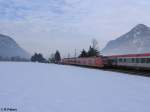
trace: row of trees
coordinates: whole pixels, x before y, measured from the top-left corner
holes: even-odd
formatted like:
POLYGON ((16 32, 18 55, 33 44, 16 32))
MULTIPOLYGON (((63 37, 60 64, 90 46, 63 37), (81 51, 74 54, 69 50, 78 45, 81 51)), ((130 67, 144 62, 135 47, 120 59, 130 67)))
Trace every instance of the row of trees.
MULTIPOLYGON (((61 60, 61 56, 59 51, 58 50, 53 54, 51 54, 50 58, 47 60, 45 59, 41 53, 36 53, 31 57, 31 61, 36 62, 40 62, 44 63, 48 62, 55 63, 59 63, 61 60)), ((92 40, 92 45, 90 46, 88 51, 87 51, 84 49, 83 49, 78 57, 82 57, 80 58, 85 57, 96 57, 100 56, 100 53, 97 40, 95 39, 92 40)))
POLYGON ((31 57, 31 61, 34 62, 49 63, 47 62, 58 63, 61 61, 61 57, 59 51, 57 50, 55 54, 51 54, 53 55, 48 59, 50 60, 46 60, 41 53, 36 53, 31 57))
POLYGON ((0 56, 0 61, 11 61, 22 62, 31 61, 29 59, 23 58, 19 56, 6 57, 0 56))
POLYGON ((38 62, 45 63, 46 61, 46 60, 41 53, 36 53, 31 57, 31 61, 34 62, 38 62))

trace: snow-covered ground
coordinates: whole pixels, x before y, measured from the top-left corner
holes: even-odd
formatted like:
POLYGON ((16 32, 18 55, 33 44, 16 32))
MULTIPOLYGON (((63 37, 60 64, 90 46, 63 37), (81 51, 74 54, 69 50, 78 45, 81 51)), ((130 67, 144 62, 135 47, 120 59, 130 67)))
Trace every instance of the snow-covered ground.
POLYGON ((68 66, 49 64, 27 63, 20 63, 0 62, 0 108, 17 108, 18 112, 150 112, 150 78, 143 77, 137 76, 132 76, 124 74, 112 72, 103 71, 99 70, 68 66))

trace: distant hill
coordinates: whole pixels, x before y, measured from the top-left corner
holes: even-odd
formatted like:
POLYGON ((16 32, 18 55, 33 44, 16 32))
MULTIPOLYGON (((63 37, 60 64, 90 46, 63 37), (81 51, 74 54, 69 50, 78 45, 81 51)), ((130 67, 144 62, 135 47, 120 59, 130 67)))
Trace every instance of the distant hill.
POLYGON ((140 24, 136 26, 127 33, 121 36, 115 40, 110 41, 102 51, 103 54, 106 55, 123 54, 141 53, 150 53, 150 27, 147 26, 143 24, 140 24))
POLYGON ((1 34, 0 35, 0 56, 4 58, 18 57, 23 58, 29 59, 30 56, 29 53, 28 53, 17 44, 11 37, 1 34))

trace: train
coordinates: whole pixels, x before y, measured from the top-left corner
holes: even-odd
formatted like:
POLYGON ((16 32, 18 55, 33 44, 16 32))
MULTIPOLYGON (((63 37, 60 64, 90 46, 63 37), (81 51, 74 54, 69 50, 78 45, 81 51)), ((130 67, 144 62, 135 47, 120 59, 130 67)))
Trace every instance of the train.
POLYGON ((150 70, 150 53, 146 53, 142 54, 134 54, 118 55, 105 56, 91 57, 75 58, 65 58, 61 60, 61 62, 62 64, 73 65, 85 66, 89 67, 104 68, 119 68, 119 67, 132 69, 141 70, 150 70))

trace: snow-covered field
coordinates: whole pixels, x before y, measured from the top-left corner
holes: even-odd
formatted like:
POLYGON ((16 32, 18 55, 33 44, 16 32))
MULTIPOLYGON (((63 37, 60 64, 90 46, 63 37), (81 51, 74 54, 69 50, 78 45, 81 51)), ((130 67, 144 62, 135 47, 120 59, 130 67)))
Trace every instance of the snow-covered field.
POLYGON ((132 76, 124 74, 112 72, 103 71, 99 70, 68 66, 49 64, 27 63, 20 63, 0 62, 0 109, 6 108, 17 108, 17 112, 150 112, 150 78, 143 77, 137 76, 132 76))

